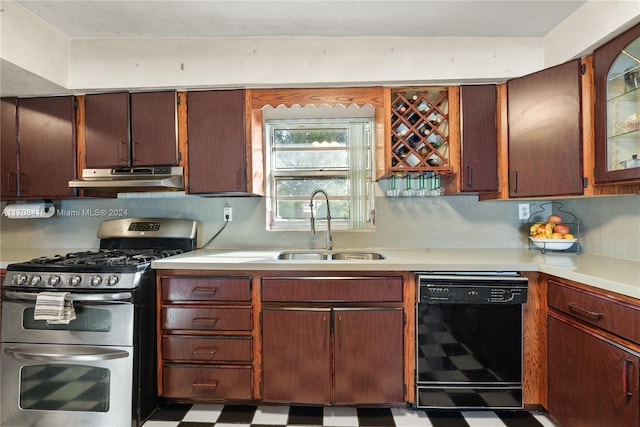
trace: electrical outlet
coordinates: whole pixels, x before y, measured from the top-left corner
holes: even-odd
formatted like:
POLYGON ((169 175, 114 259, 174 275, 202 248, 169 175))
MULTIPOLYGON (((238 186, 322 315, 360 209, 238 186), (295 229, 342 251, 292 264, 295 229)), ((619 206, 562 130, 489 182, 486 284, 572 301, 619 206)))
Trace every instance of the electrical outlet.
POLYGON ((525 220, 529 219, 530 215, 530 205, 527 203, 520 203, 519 205, 518 212, 520 221, 521 220, 525 220))
POLYGON ((223 215, 223 220, 231 222, 232 220, 232 208, 228 206, 225 206, 224 208, 223 215))

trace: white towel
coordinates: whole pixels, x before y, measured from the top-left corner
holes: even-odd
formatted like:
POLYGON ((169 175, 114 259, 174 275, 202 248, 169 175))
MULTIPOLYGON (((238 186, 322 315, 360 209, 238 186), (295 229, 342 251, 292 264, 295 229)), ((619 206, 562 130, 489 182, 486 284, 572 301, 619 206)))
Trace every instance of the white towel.
POLYGON ((46 320, 48 324, 67 324, 76 318, 75 311, 70 297, 70 293, 66 292, 41 292, 37 295, 34 313, 34 320, 46 320))

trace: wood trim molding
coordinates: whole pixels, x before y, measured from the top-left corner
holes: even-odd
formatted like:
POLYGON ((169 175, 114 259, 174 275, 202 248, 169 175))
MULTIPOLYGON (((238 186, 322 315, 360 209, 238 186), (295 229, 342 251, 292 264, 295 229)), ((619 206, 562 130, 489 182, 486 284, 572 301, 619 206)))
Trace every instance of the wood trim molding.
POLYGON ((509 199, 508 144, 507 85, 506 82, 496 85, 497 95, 497 113, 496 117, 497 133, 497 146, 498 160, 497 164, 498 170, 498 192, 479 193, 479 200, 509 199))
POLYGON ((589 56, 581 59, 581 66, 584 71, 581 80, 581 99, 582 103, 581 107, 582 121, 582 156, 583 178, 588 183, 587 187, 583 188, 583 195, 590 195, 594 194, 594 188, 595 178, 594 174, 595 164, 595 140, 594 117, 595 113, 594 98, 594 81, 593 56, 589 56))
POLYGON ((285 107, 313 105, 317 107, 324 105, 334 106, 355 104, 360 106, 368 104, 374 107, 382 107, 384 104, 382 87, 364 87, 360 88, 321 88, 299 89, 253 89, 251 92, 251 109, 261 109, 266 106, 276 107, 283 104, 285 107))
POLYGON ((177 98, 177 121, 178 153, 179 157, 178 161, 178 165, 184 168, 185 187, 188 188, 189 178, 188 146, 187 105, 187 92, 177 92, 176 96, 177 98))

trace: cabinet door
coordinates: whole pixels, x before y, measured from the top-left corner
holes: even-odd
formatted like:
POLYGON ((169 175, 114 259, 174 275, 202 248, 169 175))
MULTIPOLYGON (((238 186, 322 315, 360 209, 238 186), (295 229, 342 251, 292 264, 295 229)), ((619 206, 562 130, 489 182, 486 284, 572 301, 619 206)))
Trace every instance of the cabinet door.
POLYGON ((233 192, 245 192, 247 188, 245 173, 246 167, 245 149, 244 90, 221 90, 217 91, 189 92, 187 95, 188 135, 188 171, 188 189, 190 193, 233 192))
POLYGON ((18 100, 18 121, 20 180, 20 189, 21 197, 38 198, 60 198, 73 196, 73 191, 67 183, 75 177, 75 114, 74 99, 71 95, 64 97, 28 98, 18 100))
POLYGON ((595 51, 593 57, 595 94, 595 119, 594 123, 595 139, 595 183, 609 183, 619 181, 640 180, 640 118, 640 25, 637 25, 595 51))
POLYGON ((2 98, 1 103, 0 144, 0 199, 8 199, 18 197, 18 174, 17 167, 18 163, 17 152, 17 146, 18 138, 17 133, 16 98, 2 98))
POLYGON ((330 344, 330 309, 265 309, 262 313, 263 355, 263 400, 269 402, 320 404, 329 404, 331 400, 330 344))
POLYGON ((403 309, 379 309, 334 309, 334 356, 335 364, 334 381, 335 385, 334 396, 334 404, 366 404, 399 403, 403 401, 404 382, 403 377, 403 309))
POLYGON ((177 104, 176 91, 163 92, 131 93, 131 118, 132 164, 138 166, 177 165, 177 104))
POLYGON ((108 94, 85 95, 85 121, 86 167, 93 168, 120 166, 128 166, 129 156, 129 93, 110 93, 108 94))
POLYGON ((509 169, 509 197, 516 197, 582 194, 582 186, 580 90, 580 60, 574 61, 554 67, 520 78, 508 81, 508 117, 509 139, 508 147, 509 169))
POLYGON ((562 425, 568 427, 637 426, 640 419, 640 408, 639 361, 637 356, 624 350, 621 346, 616 346, 587 329, 578 327, 551 315, 548 322, 549 382, 549 414, 562 425))
POLYGON ((461 189, 468 192, 483 191, 498 191, 497 150, 497 129, 496 125, 497 105, 497 94, 495 85, 479 85, 477 86, 461 86, 461 95, 462 142, 461 147, 461 189))

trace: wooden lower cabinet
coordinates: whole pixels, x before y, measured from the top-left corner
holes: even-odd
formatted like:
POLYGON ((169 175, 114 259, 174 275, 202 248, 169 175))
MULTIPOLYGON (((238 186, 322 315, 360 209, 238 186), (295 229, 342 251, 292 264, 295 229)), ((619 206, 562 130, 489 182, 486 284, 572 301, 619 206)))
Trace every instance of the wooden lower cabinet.
POLYGON ((263 399, 272 402, 287 402, 317 404, 329 404, 331 400, 331 372, 330 359, 331 351, 330 334, 331 311, 327 309, 320 310, 304 309, 265 309, 262 313, 263 351, 263 399))
POLYGON ((252 400, 252 370, 250 366, 237 367, 221 366, 181 365, 164 364, 163 370, 165 397, 187 399, 226 400, 252 400))
POLYGON ((403 311, 399 308, 334 309, 330 308, 313 309, 263 309, 263 397, 265 401, 337 405, 398 403, 403 401, 403 311))
POLYGON ((397 403, 403 401, 403 314, 402 309, 374 309, 361 310, 337 309, 333 311, 334 321, 334 390, 333 403, 342 405, 355 404, 397 403))
POLYGON ((627 350, 586 328, 583 328, 552 315, 549 319, 548 337, 550 354, 549 371, 549 414, 563 426, 567 427, 636 426, 640 425, 639 376, 639 354, 627 350))
POLYGON ((548 349, 549 383, 549 414, 561 427, 640 426, 640 342, 635 341, 638 325, 630 324, 640 316, 640 304, 635 304, 628 298, 618 299, 609 295, 600 294, 571 285, 549 280, 548 349), (619 334, 628 335, 632 338, 628 340, 619 334))
POLYGON ((408 275, 388 272, 271 272, 254 271, 250 273, 217 272, 216 276, 193 270, 165 270, 157 274, 157 292, 158 394, 169 401, 213 403, 256 402, 292 404, 333 405, 403 405, 409 400, 408 369, 414 369, 405 340, 411 319, 407 320, 408 275))
POLYGON ((183 401, 254 401, 253 318, 252 314, 251 277, 165 276, 160 276, 158 280, 159 310, 158 346, 159 350, 159 394, 165 398, 183 401))
POLYGON ((404 313, 402 305, 402 278, 372 278, 368 294, 365 285, 369 278, 269 278, 262 281, 263 302, 262 319, 263 377, 263 400, 267 402, 336 405, 398 404, 404 402, 404 313), (305 298, 292 302, 292 294, 279 292, 283 288, 297 289, 305 298), (393 303, 371 303, 380 299, 380 291, 391 296, 393 303))

